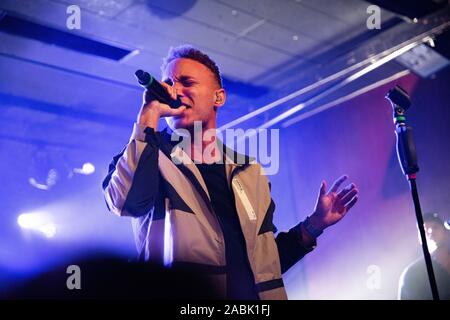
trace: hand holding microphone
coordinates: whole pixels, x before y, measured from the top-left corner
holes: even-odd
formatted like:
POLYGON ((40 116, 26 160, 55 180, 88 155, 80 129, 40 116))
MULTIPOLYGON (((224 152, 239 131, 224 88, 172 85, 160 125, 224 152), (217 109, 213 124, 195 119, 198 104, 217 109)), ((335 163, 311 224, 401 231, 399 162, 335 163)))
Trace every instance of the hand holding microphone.
POLYGON ((148 73, 142 70, 138 70, 134 73, 140 85, 147 89, 155 99, 162 103, 164 103, 175 109, 181 107, 181 101, 176 96, 174 97, 169 94, 167 90, 167 86, 162 86, 165 85, 160 83, 148 73))
POLYGON ((143 105, 138 115, 138 119, 137 120, 139 124, 154 128, 156 131, 160 117, 177 116, 182 114, 186 108, 177 96, 174 88, 165 83, 160 83, 148 73, 142 70, 137 70, 135 75, 140 85, 146 89, 143 98, 143 105))

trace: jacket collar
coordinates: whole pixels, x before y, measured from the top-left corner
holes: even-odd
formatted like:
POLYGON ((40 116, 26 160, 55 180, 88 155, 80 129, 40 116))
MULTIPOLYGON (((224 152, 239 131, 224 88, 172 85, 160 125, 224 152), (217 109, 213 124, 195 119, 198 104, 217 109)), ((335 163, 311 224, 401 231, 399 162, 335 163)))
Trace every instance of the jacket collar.
MULTIPOLYGON (((217 139, 217 143, 222 154, 222 158, 225 164, 229 164, 238 167, 245 167, 255 162, 255 158, 237 152, 226 145, 219 139, 217 139)), ((181 141, 182 137, 181 137, 168 127, 166 127, 163 131, 159 132, 162 139, 163 148, 164 148, 163 152, 171 158, 173 158, 173 148, 181 141), (173 142, 172 136, 177 137, 173 142)))
MULTIPOLYGON (((178 135, 168 127, 159 133, 161 139, 160 150, 181 170, 194 186, 208 204, 210 207, 210 196, 202 175, 193 161, 189 157, 177 144, 181 141, 178 135), (171 137, 175 134, 176 138, 174 142, 171 137)), ((225 145, 221 140, 217 139, 217 143, 222 153, 222 158, 225 164, 225 167, 228 184, 230 185, 232 177, 237 172, 246 168, 251 164, 255 163, 255 159, 244 154, 239 153, 225 145)))

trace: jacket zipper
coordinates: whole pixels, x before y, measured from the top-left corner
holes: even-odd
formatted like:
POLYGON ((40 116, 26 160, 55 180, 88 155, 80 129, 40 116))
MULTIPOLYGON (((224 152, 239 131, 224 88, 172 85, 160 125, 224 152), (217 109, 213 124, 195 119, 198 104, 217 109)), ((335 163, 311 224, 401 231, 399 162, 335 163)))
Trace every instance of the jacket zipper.
MULTIPOLYGON (((253 278, 253 290, 254 290, 257 297, 260 298, 258 293, 256 289, 256 280, 254 272, 248 255, 247 244, 247 240, 245 236, 241 226, 241 232, 244 239, 245 248, 246 254, 246 261, 250 271, 253 278)), ((236 201, 236 196, 235 198, 234 190, 232 185, 234 176, 241 170, 243 170, 243 168, 236 168, 231 172, 230 177, 230 184, 231 192, 233 193, 234 201, 236 201)), ((239 187, 245 192, 243 189, 241 184, 239 182, 239 187)), ((239 225, 240 223, 240 219, 238 214, 239 225)), ((248 197, 245 195, 247 199, 248 202, 248 197)), ((236 208, 236 214, 237 212, 237 206, 236 208)), ((255 220, 256 218, 256 213, 255 215, 255 220)), ((236 206, 236 203, 233 204, 236 206)))

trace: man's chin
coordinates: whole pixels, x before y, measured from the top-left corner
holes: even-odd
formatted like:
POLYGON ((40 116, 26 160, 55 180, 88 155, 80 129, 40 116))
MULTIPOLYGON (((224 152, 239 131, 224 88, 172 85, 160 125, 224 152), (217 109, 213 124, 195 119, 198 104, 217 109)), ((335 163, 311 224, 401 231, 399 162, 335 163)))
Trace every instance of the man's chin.
POLYGON ((180 129, 187 129, 193 126, 194 125, 192 121, 190 121, 184 117, 181 118, 167 118, 166 117, 168 126, 173 130, 180 129))

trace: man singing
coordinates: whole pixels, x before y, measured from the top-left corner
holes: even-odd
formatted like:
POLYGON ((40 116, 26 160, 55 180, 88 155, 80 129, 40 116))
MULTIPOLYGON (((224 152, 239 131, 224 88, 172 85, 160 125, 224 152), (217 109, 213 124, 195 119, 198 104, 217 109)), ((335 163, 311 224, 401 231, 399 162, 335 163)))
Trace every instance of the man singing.
POLYGON ((189 46, 181 46, 171 49, 162 66, 163 85, 174 99, 181 99, 181 108, 174 109, 156 100, 148 90, 144 94, 144 101, 139 113, 129 142, 121 153, 114 157, 103 185, 105 198, 110 211, 118 215, 133 217, 133 228, 140 257, 144 260, 156 261, 173 266, 187 266, 211 278, 223 299, 287 299, 281 275, 316 246, 316 238, 328 227, 341 220, 357 200, 358 191, 353 183, 338 191, 347 176, 341 176, 328 191, 324 181, 320 188, 315 208, 307 218, 286 232, 277 232, 272 220, 275 206, 270 194, 270 185, 259 164, 248 157, 227 148, 215 134, 218 110, 226 104, 226 94, 218 67, 211 58, 196 48, 189 46), (158 131, 159 118, 166 118, 168 128, 158 131), (180 148, 179 139, 189 139, 189 148, 180 148), (201 130, 195 130, 196 124, 201 124, 201 130))

